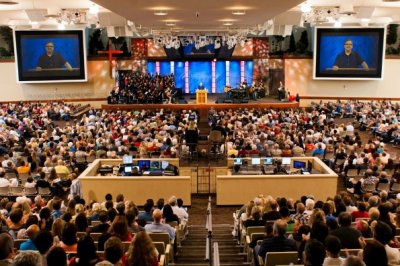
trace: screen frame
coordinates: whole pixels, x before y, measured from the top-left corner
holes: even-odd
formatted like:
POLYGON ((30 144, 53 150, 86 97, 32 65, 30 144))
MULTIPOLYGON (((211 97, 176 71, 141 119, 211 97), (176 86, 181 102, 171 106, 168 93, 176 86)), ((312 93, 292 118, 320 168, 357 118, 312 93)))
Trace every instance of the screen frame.
POLYGON ((264 158, 264 165, 273 165, 274 164, 273 157, 268 157, 264 158), (270 160, 271 163, 267 163, 269 164, 265 163, 268 161, 266 160, 270 160))
POLYGON ((243 163, 243 158, 234 158, 233 161, 233 165, 242 165, 243 163))
POLYGON ((14 30, 13 33, 14 48, 15 54, 15 61, 16 75, 17 83, 57 83, 80 82, 88 82, 87 65, 86 38, 85 30, 83 29, 58 30, 52 29, 36 29, 34 30, 14 30), (72 35, 76 35, 78 39, 79 51, 80 73, 79 77, 74 77, 68 78, 59 76, 47 77, 29 77, 23 76, 22 72, 23 65, 21 53, 21 39, 23 35, 30 36, 34 36, 47 35, 56 37, 70 34, 72 35))
POLYGON ((386 35, 386 27, 378 27, 380 26, 372 27, 345 27, 335 28, 329 27, 319 26, 314 28, 313 60, 313 79, 316 80, 382 80, 384 77, 384 61, 385 57, 386 35), (339 74, 333 75, 321 74, 319 70, 321 37, 321 34, 325 33, 344 33, 348 32, 349 34, 354 33, 364 33, 373 32, 374 30, 378 35, 379 40, 378 47, 380 54, 377 59, 378 61, 378 66, 380 63, 380 72, 376 73, 375 76, 367 76, 352 74, 344 75, 346 74, 339 74))

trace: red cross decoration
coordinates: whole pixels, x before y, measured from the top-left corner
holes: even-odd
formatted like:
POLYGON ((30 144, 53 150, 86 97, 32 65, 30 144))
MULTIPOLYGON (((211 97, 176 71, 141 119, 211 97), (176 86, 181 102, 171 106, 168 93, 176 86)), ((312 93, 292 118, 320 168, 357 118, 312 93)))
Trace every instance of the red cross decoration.
POLYGON ((118 54, 123 54, 123 51, 121 50, 113 50, 112 47, 112 41, 110 38, 109 41, 108 50, 104 51, 98 51, 99 54, 108 54, 109 64, 109 73, 111 78, 112 76, 112 61, 116 58, 112 56, 118 54))

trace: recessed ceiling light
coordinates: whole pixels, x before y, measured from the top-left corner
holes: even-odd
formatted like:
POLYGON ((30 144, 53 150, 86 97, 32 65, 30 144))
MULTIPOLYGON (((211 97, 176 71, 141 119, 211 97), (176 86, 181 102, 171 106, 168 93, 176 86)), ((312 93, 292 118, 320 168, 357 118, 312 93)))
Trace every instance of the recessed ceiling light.
POLYGON ((164 16, 168 14, 168 12, 163 10, 157 10, 159 11, 155 11, 154 14, 155 15, 160 16, 164 16))
POLYGON ((172 27, 176 25, 176 23, 172 22, 168 22, 167 21, 166 26, 168 26, 172 27))
POLYGON ((13 5, 20 4, 18 2, 10 0, 11 1, 0 1, 0 5, 13 5))
POLYGON ((236 15, 244 15, 247 13, 243 10, 236 10, 231 12, 233 13, 231 14, 236 15))
POLYGON ((231 26, 234 24, 231 22, 224 22, 223 25, 226 26, 231 26))

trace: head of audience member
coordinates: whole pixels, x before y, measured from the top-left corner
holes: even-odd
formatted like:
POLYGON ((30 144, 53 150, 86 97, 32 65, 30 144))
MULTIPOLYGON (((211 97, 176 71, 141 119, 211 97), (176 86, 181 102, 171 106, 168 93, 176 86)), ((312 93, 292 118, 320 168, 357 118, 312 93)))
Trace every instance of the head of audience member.
POLYGON ((118 215, 124 215, 125 213, 125 208, 126 210, 125 205, 123 202, 118 202, 116 206, 116 208, 118 215))
POLYGON ((177 200, 176 196, 171 196, 171 198, 169 200, 169 205, 174 206, 178 205, 177 204, 177 200))
POLYGON ((31 251, 23 251, 25 252, 21 252, 14 258, 13 262, 13 266, 34 266, 41 265, 41 258, 39 254, 35 252, 31 251))
POLYGON ((341 212, 338 218, 338 222, 341 227, 347 227, 351 226, 352 218, 350 214, 346 212, 342 212, 342 214, 341 212))
POLYGON ((313 239, 315 239, 323 243, 325 242, 325 240, 329 233, 329 229, 325 222, 319 221, 315 222, 314 222, 311 227, 310 237, 313 239))
POLYGON ((144 205, 144 211, 147 213, 151 213, 152 207, 153 206, 149 203, 147 201, 144 205))
POLYGON ((164 205, 164 200, 165 199, 162 198, 158 199, 156 206, 158 209, 163 209, 164 205))
POLYGON ((4 233, 0 234, 0 260, 12 259, 14 256, 13 247, 14 249, 14 242, 12 237, 7 233, 4 233))
POLYGON ((300 202, 296 204, 296 209, 298 214, 303 214, 305 210, 305 205, 302 203, 300 202))
POLYGON ((38 249, 39 253, 43 255, 47 253, 47 252, 53 244, 53 236, 51 232, 46 230, 41 230, 37 235, 33 241, 35 245, 36 248, 38 249))
POLYGON ((128 230, 128 225, 127 220, 125 215, 117 215, 114 219, 109 229, 110 234, 119 238, 123 241, 127 241, 129 237, 128 235, 130 234, 128 230))
POLYGON ((162 218, 162 211, 159 209, 155 209, 153 212, 153 216, 152 214, 155 223, 160 223, 162 218))
POLYGON ((287 224, 284 220, 280 219, 279 219, 275 221, 273 225, 273 232, 274 236, 284 236, 287 230, 287 224))
POLYGON ((374 239, 367 242, 366 245, 363 250, 363 260, 366 266, 387 265, 388 265, 388 260, 385 248, 380 242, 374 239))
POLYGON ((79 265, 91 265, 92 262, 98 258, 96 251, 97 250, 94 242, 90 235, 85 235, 78 241, 77 250, 77 256, 79 259, 79 265))
POLYGON ((107 210, 107 212, 108 218, 110 222, 114 222, 113 221, 117 215, 118 214, 116 210, 113 208, 111 208, 107 210))
POLYGON ((56 247, 51 248, 46 256, 47 264, 47 266, 67 266, 67 258, 66 253, 63 248, 59 247, 56 246, 56 247))
POLYGON ((116 197, 116 201, 117 203, 122 202, 123 204, 124 200, 124 195, 122 194, 118 194, 116 197))
POLYGON ((339 257, 339 253, 341 249, 341 242, 339 238, 335 236, 331 235, 330 235, 326 237, 325 242, 326 249, 327 253, 328 256, 332 258, 337 258, 339 257))
POLYGON ((392 239, 392 230, 390 226, 386 223, 384 222, 378 221, 374 227, 373 235, 375 239, 384 245, 388 244, 392 239))
POLYGON ((369 209, 368 214, 369 212, 369 217, 371 221, 378 220, 380 215, 380 212, 378 208, 374 207, 373 207, 369 209))
POLYGON ((85 213, 80 213, 76 216, 75 220, 75 224, 78 232, 86 232, 89 225, 88 224, 88 220, 85 213))
POLYGON ((179 208, 183 207, 183 200, 181 198, 177 198, 177 204, 179 208))
POLYGON ((62 233, 62 242, 67 246, 71 246, 76 244, 77 242, 77 228, 75 224, 71 223, 66 223, 64 226, 62 233))
POLYGON ((138 265, 142 264, 147 265, 152 265, 157 255, 155 252, 155 247, 153 243, 153 242, 149 236, 145 231, 141 231, 136 234, 134 240, 132 241, 130 250, 128 254, 128 261, 129 265, 138 265))
POLYGON ((108 219, 108 215, 106 211, 102 210, 99 212, 99 221, 102 223, 106 223, 108 219))
POLYGON ((304 255, 304 264, 308 266, 322 266, 323 263, 325 258, 326 252, 324 245, 319 241, 314 239, 309 239, 311 240, 308 240, 305 246, 304 255))
POLYGON ((32 242, 35 237, 36 237, 40 230, 38 225, 37 224, 33 224, 31 225, 27 228, 26 233, 30 240, 31 238, 32 242))
POLYGON ((104 253, 105 259, 113 264, 115 264, 120 261, 124 253, 122 242, 118 237, 111 237, 105 242, 104 247, 104 253))

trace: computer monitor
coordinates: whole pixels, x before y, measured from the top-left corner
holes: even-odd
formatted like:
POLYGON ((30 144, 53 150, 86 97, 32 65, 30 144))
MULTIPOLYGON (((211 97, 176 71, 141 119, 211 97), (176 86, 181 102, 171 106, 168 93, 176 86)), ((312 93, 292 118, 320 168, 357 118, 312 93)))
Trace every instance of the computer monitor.
POLYGON ((169 162, 167 161, 162 161, 161 163, 161 167, 163 170, 167 169, 168 165, 169 167, 169 162))
POLYGON ((261 161, 260 158, 251 158, 251 165, 255 166, 260 165, 261 161))
POLYGON ((138 163, 138 167, 139 165, 140 169, 143 169, 143 171, 149 170, 150 168, 150 160, 139 160, 138 163))
POLYGON ((124 169, 124 173, 132 173, 132 166, 125 166, 124 169))
POLYGON ((269 157, 268 157, 264 159, 264 165, 273 165, 273 158, 269 157))
POLYGON ((293 167, 296 169, 306 169, 306 162, 302 161, 300 161, 294 160, 293 163, 293 167))
POLYGON ((132 160, 132 156, 128 155, 124 155, 123 158, 123 164, 132 164, 133 158, 132 160))
POLYGON ((161 162, 159 161, 151 161, 150 164, 150 170, 160 170, 161 168, 161 162))
POLYGON ((236 165, 242 165, 242 158, 234 158, 233 160, 233 164, 236 165))
POLYGON ((283 157, 282 160, 282 165, 290 165, 291 163, 291 158, 287 157, 283 157))

